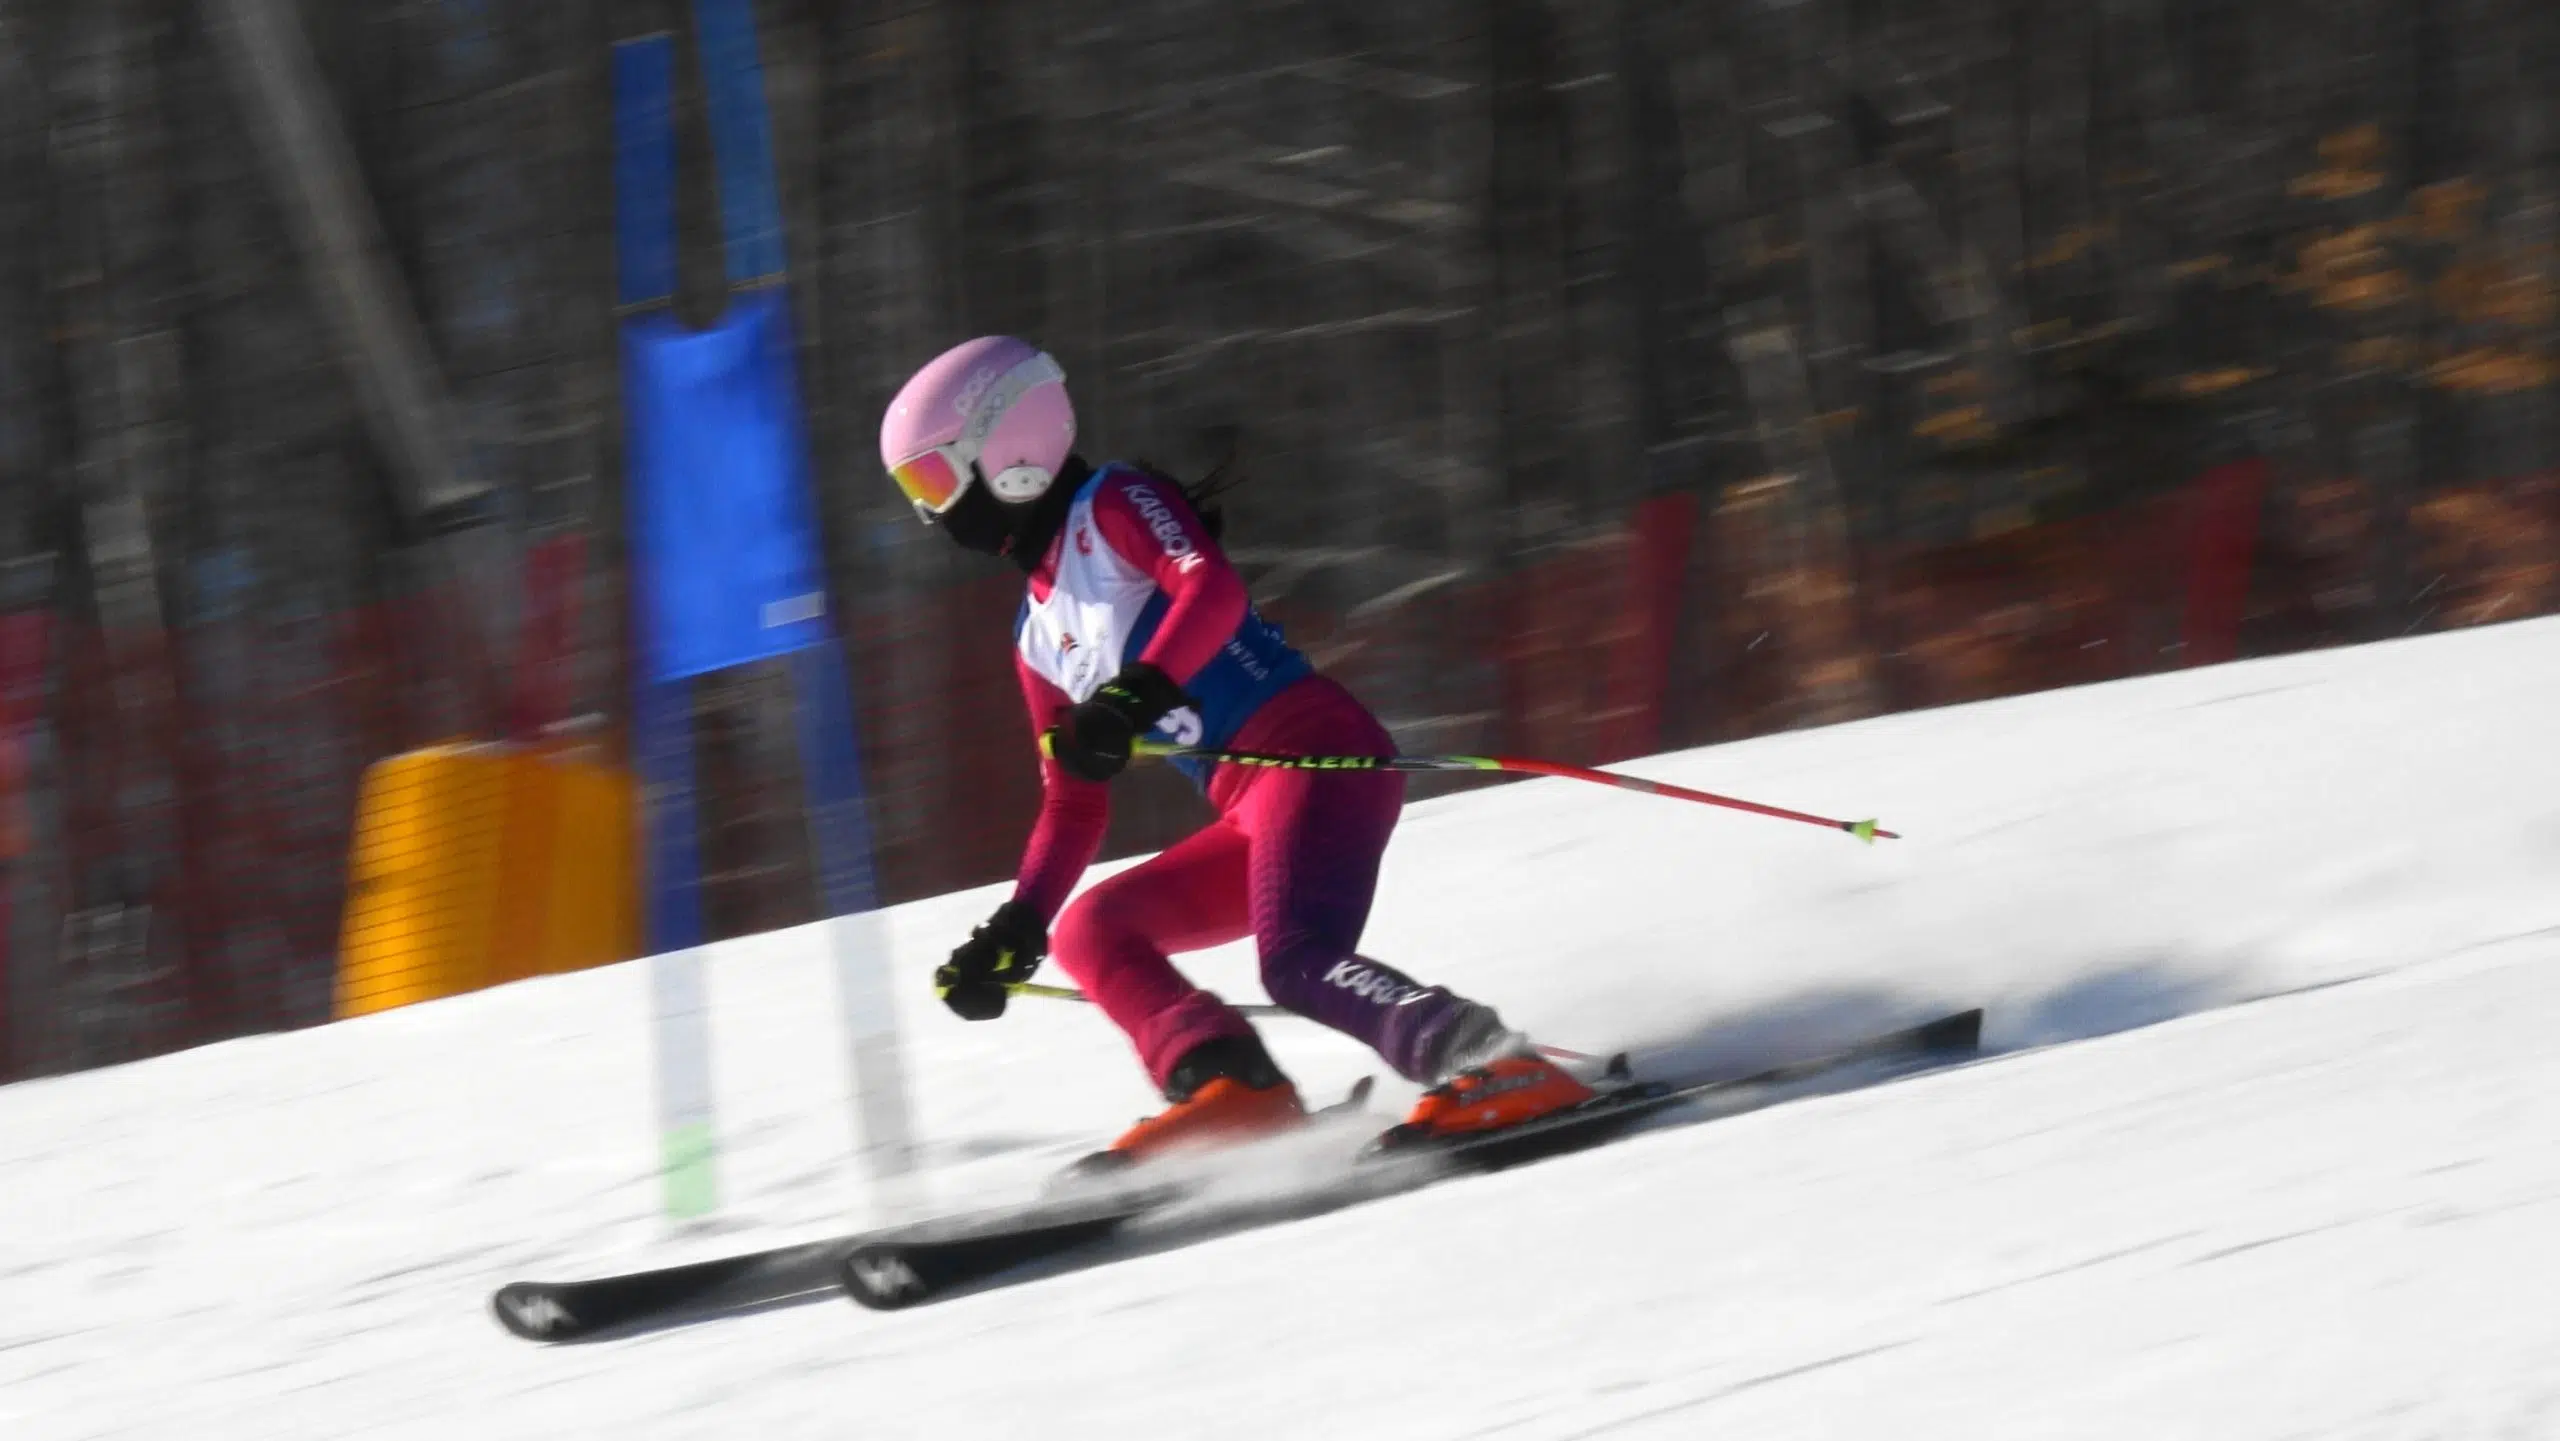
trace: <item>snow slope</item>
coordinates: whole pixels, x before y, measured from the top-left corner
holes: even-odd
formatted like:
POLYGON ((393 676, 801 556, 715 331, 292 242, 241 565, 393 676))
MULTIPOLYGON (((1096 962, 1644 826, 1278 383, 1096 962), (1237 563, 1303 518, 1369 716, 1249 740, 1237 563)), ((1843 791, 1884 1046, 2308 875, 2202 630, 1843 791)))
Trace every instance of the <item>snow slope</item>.
MULTIPOLYGON (((844 1228, 873 1214, 844 1160, 850 1130, 823 948, 801 931, 727 947, 713 969, 728 1221, 672 1238, 655 1215, 642 968, 623 966, 0 1092, 0 1437, 1663 1436, 2560 1436, 2560 964, 2560 621, 2539 621, 1899 717, 1653 759, 1629 770, 1822 812, 1878 815, 1911 838, 1869 850, 1825 832, 1553 781, 1418 805, 1400 833, 1367 949, 1492 1001, 1551 1040, 1597 1048, 1639 1039, 1651 1064, 1739 1067, 1958 1001, 1988 1005, 1991 1060, 1901 1084, 1643 1136, 1592 1154, 890 1316, 824 1303, 592 1347, 540 1349, 504 1336, 483 1311, 493 1285, 714 1254, 844 1228)), ((934 1006, 922 974, 992 902, 986 891, 908 905, 890 916, 934 1202, 1002 1198, 1152 1104, 1116 1035, 1084 1007, 1025 1004, 999 1024, 964 1027, 934 1006)), ((1376 1068, 1340 1037, 1281 1020, 1267 1034, 1313 1094, 1376 1068)), ((1196 966, 1230 996, 1258 996, 1235 947, 1196 966)))

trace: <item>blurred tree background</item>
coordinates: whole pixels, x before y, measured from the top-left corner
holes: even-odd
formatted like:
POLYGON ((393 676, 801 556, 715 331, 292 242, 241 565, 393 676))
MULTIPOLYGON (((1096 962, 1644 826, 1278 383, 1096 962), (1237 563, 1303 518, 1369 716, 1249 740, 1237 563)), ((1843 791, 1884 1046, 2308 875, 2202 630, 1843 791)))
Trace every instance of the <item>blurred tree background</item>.
MULTIPOLYGON (((1018 583, 919 528, 875 463, 881 405, 915 364, 972 333, 1019 332, 1062 358, 1095 456, 1142 456, 1189 475, 1236 456, 1228 540, 1266 609, 1380 709, 1408 749, 1510 749, 1586 761, 2254 654, 2398 636, 2560 609, 2560 441, 2553 414, 2560 9, 2541 0, 1406 0, 758 0, 836 613, 850 634, 886 889, 907 897, 1006 875, 1037 794, 1006 638, 1018 583)), ((0 0, 0 1079, 326 1017, 356 780, 374 758, 436 739, 586 730, 612 747, 629 707, 613 281, 609 46, 690 21, 676 0, 0 0), (314 165, 241 35, 296 21, 341 166, 314 165), (389 323, 313 236, 311 185, 337 183, 377 238, 389 323), (430 383, 417 404, 381 384, 408 352, 430 383)), ((806 920, 813 906, 783 686, 750 670, 696 688, 710 919, 725 934, 806 920)), ((726 300, 695 51, 680 74, 686 315, 708 320, 726 300)), ((1114 849, 1158 846, 1202 815, 1176 781, 1148 774, 1123 788, 1114 849)))

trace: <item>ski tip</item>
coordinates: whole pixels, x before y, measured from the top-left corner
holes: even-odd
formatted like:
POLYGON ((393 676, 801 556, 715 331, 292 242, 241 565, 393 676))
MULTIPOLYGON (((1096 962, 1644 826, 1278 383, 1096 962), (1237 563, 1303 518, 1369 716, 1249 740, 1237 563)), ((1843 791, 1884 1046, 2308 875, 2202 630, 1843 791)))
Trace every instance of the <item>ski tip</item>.
POLYGON ((1309 1112, 1310 1118, 1356 1115, 1362 1111, 1374 1088, 1374 1077, 1362 1076, 1347 1089, 1343 1099, 1309 1112))
POLYGON ((1424 1149, 1431 1138, 1429 1128, 1409 1123, 1399 1123, 1382 1131, 1368 1141, 1358 1153, 1358 1159, 1365 1162, 1424 1149))
POLYGON ((1110 1183, 1133 1168, 1134 1162, 1126 1152, 1106 1149, 1085 1154, 1055 1173, 1044 1186, 1042 1195, 1057 1198, 1110 1183))
POLYGON ((855 1248, 840 1266, 840 1283, 850 1299, 872 1310, 898 1310, 928 1298, 932 1290, 899 1246, 892 1244, 871 1244, 855 1248))
POLYGON ((512 1334, 527 1340, 546 1342, 570 1339, 583 1330, 583 1324, 562 1299, 556 1287, 541 1283, 517 1282, 501 1287, 492 1297, 492 1309, 499 1323, 512 1334))
POLYGON ((1935 1052, 1971 1052, 1979 1049, 1984 1012, 1978 1007, 1946 1016, 1923 1027, 1917 1036, 1922 1049, 1935 1052))

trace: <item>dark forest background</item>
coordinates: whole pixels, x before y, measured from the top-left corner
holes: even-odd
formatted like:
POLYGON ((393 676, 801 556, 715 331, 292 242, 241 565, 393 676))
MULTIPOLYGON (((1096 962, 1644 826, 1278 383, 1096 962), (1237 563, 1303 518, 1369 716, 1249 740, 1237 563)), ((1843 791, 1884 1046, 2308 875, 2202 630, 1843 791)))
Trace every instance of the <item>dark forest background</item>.
MULTIPOLYGON (((918 528, 876 466, 880 407, 913 365, 972 333, 1027 334, 1066 364, 1094 455, 1140 455, 1189 475, 1235 457, 1228 534, 1262 604, 1378 707, 1410 750, 1516 750, 1584 761, 2275 651, 2394 637, 2560 609, 2554 371, 2560 9, 2544 0, 1400 0, 760 0, 758 11, 835 604, 851 638, 884 884, 901 898, 1005 875, 1035 796, 1005 641, 1014 585, 918 528)), ((326 1017, 355 784, 372 759, 438 738, 575 733, 618 747, 628 709, 613 284, 609 45, 689 21, 673 0, 9 0, 0 6, 0 1078, 326 1017), (390 426, 297 220, 297 195, 226 28, 253 11, 298 20, 353 182, 442 393, 433 429, 390 426)), ((805 920, 814 906, 781 678, 751 669, 696 689, 711 921, 724 934, 805 920)), ((686 315, 708 320, 726 300, 692 47, 682 69, 686 315)), ((1159 774, 1127 786, 1114 848, 1161 845, 1201 811, 1159 774)))

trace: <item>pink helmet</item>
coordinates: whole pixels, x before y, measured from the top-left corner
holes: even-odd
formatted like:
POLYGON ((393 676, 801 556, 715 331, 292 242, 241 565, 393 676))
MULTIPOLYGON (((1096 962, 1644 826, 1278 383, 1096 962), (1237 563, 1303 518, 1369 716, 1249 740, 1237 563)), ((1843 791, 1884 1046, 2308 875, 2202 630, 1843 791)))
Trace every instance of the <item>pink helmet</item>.
POLYGON ((883 464, 926 520, 950 510, 974 481, 983 481, 997 500, 1027 502, 1045 494, 1072 447, 1077 428, 1062 369, 1052 357, 1019 338, 992 336, 970 340, 937 356, 907 381, 888 406, 881 425, 880 450, 883 464))

